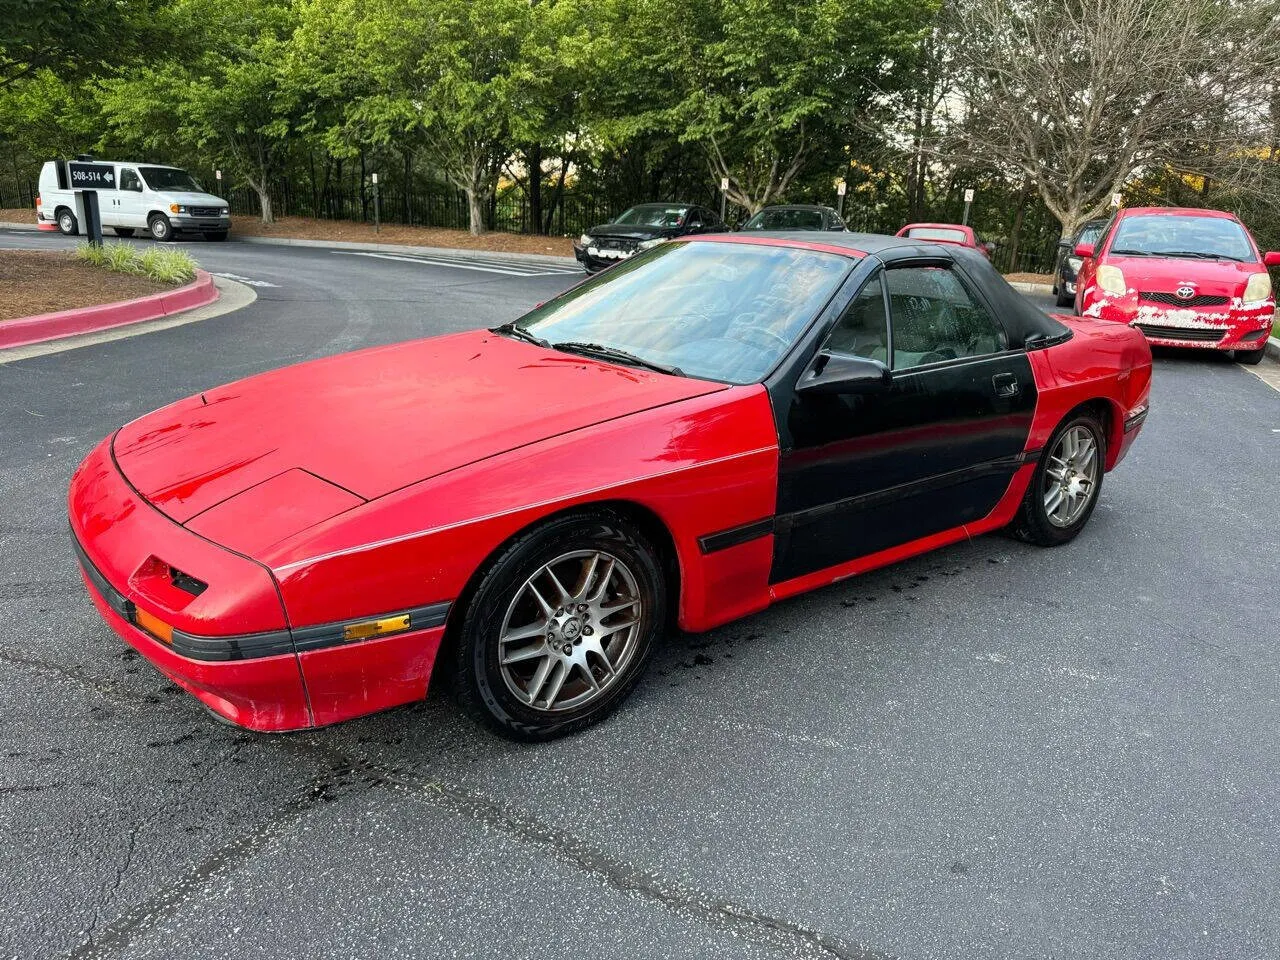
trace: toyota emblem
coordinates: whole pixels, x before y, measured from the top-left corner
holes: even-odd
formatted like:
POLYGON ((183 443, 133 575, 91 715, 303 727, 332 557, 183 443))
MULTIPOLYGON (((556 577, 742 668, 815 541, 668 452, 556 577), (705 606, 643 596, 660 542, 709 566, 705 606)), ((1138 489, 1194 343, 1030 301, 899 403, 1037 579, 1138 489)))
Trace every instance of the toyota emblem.
POLYGON ((1195 294, 1195 288, 1189 285, 1178 286, 1176 291, 1176 295, 1183 300, 1190 300, 1195 294))

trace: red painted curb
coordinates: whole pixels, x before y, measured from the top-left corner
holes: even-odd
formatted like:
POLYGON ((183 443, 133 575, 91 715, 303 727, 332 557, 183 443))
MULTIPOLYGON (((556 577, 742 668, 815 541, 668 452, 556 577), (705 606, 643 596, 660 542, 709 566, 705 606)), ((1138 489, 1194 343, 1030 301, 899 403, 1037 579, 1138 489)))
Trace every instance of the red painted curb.
POLYGON ((131 300, 4 321, 0 321, 0 349, 22 346, 156 319, 213 302, 219 295, 211 274, 197 269, 197 278, 193 283, 169 292, 163 292, 131 300))

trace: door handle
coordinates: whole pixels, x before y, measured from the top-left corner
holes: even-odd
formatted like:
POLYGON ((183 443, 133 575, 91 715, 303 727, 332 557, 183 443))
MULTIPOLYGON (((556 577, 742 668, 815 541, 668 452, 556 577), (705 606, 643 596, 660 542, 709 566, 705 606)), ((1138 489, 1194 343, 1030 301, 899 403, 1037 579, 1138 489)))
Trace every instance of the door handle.
POLYGON ((993 376, 992 381, 996 397, 1007 398, 1016 396, 1020 391, 1020 386, 1015 375, 1011 373, 1001 373, 993 376))

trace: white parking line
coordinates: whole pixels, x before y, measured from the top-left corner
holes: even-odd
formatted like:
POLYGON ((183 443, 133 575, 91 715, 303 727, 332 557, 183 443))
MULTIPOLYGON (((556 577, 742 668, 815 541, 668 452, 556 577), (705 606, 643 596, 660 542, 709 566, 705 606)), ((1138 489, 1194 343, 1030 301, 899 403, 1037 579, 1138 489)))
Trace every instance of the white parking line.
POLYGON ((259 280, 255 280, 228 272, 217 272, 212 275, 243 283, 250 286, 269 288, 277 288, 278 285, 267 281, 259 280))
POLYGON ((574 274, 581 272, 574 268, 528 264, 522 264, 515 262, 462 259, 457 260, 424 256, 409 256, 361 251, 348 251, 332 250, 331 253, 343 255, 360 256, 427 265, 446 267, 521 277, 529 277, 574 274))

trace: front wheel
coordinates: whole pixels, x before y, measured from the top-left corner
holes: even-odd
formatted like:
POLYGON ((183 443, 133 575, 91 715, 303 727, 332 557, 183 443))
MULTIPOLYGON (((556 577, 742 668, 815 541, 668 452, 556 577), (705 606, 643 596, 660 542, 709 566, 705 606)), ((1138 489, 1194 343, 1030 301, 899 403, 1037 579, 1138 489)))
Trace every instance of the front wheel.
POLYGON ((1096 417, 1088 413, 1079 413, 1067 419, 1055 431, 1040 458, 1011 530, 1020 539, 1041 546, 1057 546, 1073 540, 1087 523, 1097 503, 1105 466, 1105 432, 1096 417))
POLYGON ((1056 306, 1061 307, 1074 306, 1074 294, 1067 293, 1065 289, 1065 285, 1059 285, 1056 297, 1056 306))
POLYGON ((455 693, 464 708, 498 732, 513 739, 537 741, 568 734, 602 720, 625 699, 641 675, 666 618, 665 577, 656 550, 642 534, 611 510, 560 517, 516 539, 491 565, 465 611, 454 653, 455 693))
POLYGON ((1242 350, 1238 349, 1234 351, 1234 359, 1239 363, 1246 365, 1257 365, 1261 363, 1265 353, 1265 347, 1254 350, 1242 350))
POLYGON ((172 226, 168 218, 162 214, 155 214, 148 220, 148 227, 151 237, 158 242, 166 242, 172 240, 173 232, 172 226))

